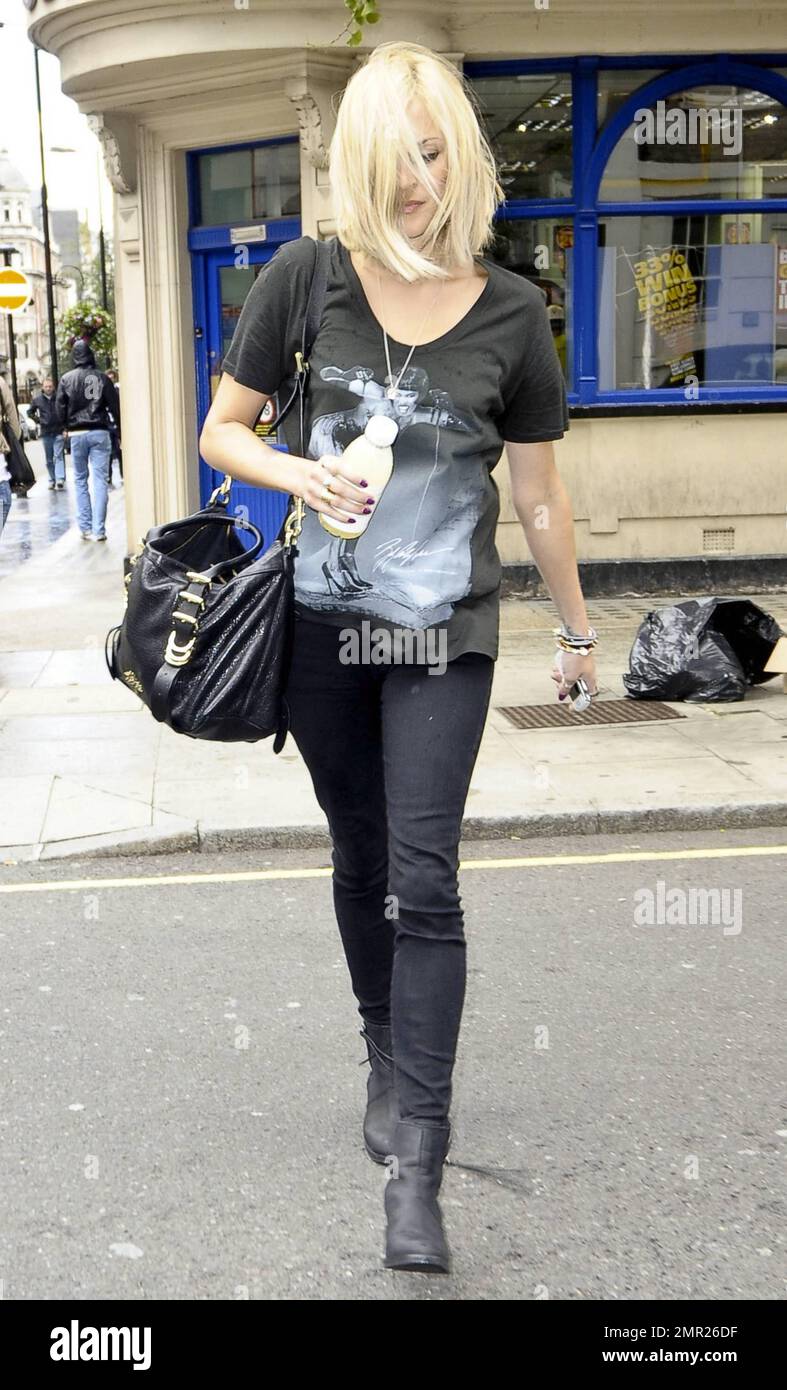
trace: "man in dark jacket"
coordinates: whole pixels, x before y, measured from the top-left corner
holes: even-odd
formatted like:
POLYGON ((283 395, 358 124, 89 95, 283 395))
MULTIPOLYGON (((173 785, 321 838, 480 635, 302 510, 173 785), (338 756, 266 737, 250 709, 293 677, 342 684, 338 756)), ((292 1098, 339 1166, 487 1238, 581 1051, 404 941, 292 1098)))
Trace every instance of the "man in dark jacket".
POLYGON ((76 487, 78 524, 84 540, 107 541, 105 528, 111 453, 110 427, 119 421, 119 406, 114 386, 107 376, 96 367, 93 353, 86 341, 78 338, 72 349, 73 370, 66 372, 59 382, 56 399, 56 419, 68 431, 76 487), (92 473, 94 497, 92 507, 88 481, 92 473))
POLYGON ((63 490, 65 486, 65 465, 64 442, 62 428, 57 419, 55 408, 55 386, 51 377, 45 377, 43 384, 42 391, 33 397, 28 412, 29 417, 38 423, 45 454, 49 478, 49 489, 63 490))

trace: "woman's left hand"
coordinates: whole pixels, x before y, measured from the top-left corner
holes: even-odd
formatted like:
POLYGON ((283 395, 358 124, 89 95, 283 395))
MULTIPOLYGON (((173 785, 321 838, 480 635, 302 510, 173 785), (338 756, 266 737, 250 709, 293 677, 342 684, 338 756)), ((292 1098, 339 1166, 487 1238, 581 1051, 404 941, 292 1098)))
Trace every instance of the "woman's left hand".
POLYGON ((558 686, 558 699, 562 700, 566 698, 569 690, 579 677, 583 677, 587 684, 591 695, 596 695, 598 691, 595 662, 593 655, 584 656, 567 652, 559 649, 562 660, 562 672, 557 664, 557 655, 552 669, 551 676, 558 686))

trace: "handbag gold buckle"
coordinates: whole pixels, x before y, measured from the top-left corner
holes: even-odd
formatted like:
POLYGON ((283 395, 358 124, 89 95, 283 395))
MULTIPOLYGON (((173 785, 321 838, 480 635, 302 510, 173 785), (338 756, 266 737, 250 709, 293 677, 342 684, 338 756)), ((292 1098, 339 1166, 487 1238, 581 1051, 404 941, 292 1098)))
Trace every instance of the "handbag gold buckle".
POLYGON ((190 638, 186 644, 177 644, 174 629, 169 636, 165 651, 164 658, 167 663, 176 666, 183 666, 189 661, 195 644, 196 634, 190 638))
POLYGON ((302 497, 294 497, 294 506, 286 519, 284 533, 284 543, 288 548, 297 538, 301 532, 305 510, 305 503, 302 497))
POLYGON ((224 478, 221 484, 212 492, 207 505, 212 505, 217 498, 228 499, 230 492, 233 479, 231 475, 225 474, 224 478))

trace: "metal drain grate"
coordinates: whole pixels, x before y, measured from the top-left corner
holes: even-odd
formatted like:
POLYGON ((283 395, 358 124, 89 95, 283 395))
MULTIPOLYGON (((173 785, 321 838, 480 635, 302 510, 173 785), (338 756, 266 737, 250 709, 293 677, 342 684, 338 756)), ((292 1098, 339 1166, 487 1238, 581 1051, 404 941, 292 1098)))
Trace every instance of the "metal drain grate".
POLYGON ((586 711, 580 714, 574 714, 569 707, 558 704, 506 707, 496 707, 517 729, 528 730, 546 728, 575 728, 580 726, 624 724, 679 719, 684 719, 686 715, 661 702, 645 700, 620 699, 614 700, 594 701, 586 711))

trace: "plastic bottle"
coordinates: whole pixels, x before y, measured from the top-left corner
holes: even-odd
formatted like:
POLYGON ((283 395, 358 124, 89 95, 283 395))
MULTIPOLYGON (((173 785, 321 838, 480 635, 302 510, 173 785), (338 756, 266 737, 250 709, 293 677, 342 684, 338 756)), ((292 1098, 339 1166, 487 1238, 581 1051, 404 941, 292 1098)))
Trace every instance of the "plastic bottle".
MULTIPOLYGON (((584 712, 591 704, 592 698, 587 684, 581 676, 567 691, 562 694, 558 693, 558 699, 563 700, 567 696, 573 712, 578 713, 584 712)), ((562 648, 557 648, 555 655, 555 665, 562 675, 564 669, 564 652, 562 648)))
MULTIPOLYGON (((371 417, 367 423, 363 434, 354 439, 342 453, 341 458, 347 460, 349 469, 365 479, 369 488, 369 495, 374 496, 378 505, 381 494, 389 479, 393 468, 393 452, 391 446, 398 433, 398 425, 392 417, 379 414, 371 417)), ((332 535, 346 539, 352 539, 362 534, 371 519, 371 515, 356 514, 354 523, 343 523, 320 512, 319 516, 320 524, 332 535)))

